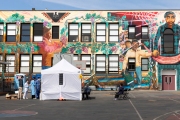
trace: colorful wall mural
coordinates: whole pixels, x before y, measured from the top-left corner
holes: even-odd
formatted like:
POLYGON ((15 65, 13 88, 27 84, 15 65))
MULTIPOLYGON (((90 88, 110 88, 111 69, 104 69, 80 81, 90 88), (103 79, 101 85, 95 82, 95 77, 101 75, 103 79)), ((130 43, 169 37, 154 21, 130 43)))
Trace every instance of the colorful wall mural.
MULTIPOLYGON (((16 58, 15 63, 15 71, 7 74, 11 76, 15 73, 19 73, 20 61, 20 54, 30 54, 29 70, 26 74, 30 76, 34 73, 32 69, 33 62, 32 55, 37 54, 42 54, 42 69, 46 69, 52 66, 52 59, 54 54, 59 52, 63 54, 67 53, 80 55, 90 54, 91 58, 90 73, 83 76, 83 81, 84 81, 97 86, 116 85, 122 82, 130 88, 151 88, 163 90, 180 90, 179 71, 179 29, 179 21, 180 12, 178 11, 169 12, 165 11, 91 11, 0 11, 0 21, 3 25, 2 32, 3 30, 2 39, 0 43, 0 53, 3 57, 4 62, 6 54, 15 54, 16 58), (7 42, 7 23, 16 23, 16 40, 14 41, 7 42), (21 41, 22 28, 21 27, 21 23, 30 23, 30 40, 25 42, 21 41), (34 41, 34 23, 43 23, 42 40, 38 41, 34 41), (105 72, 97 75, 97 55, 105 55, 105 72), (82 26, 83 23, 91 23, 90 36, 90 41, 82 42, 83 37, 82 26), (118 72, 118 74, 110 74, 108 71, 113 61, 111 63, 109 55, 118 55, 118 63, 114 66, 118 66, 118 70, 113 70, 118 72), (78 35, 75 41, 69 42, 71 31, 70 24, 78 24, 78 29, 77 27, 78 35), (97 24, 101 23, 105 25, 104 31, 105 40, 97 41, 99 32, 97 24), (58 39, 53 39, 53 26, 59 26, 57 31, 59 35, 58 39), (118 26, 117 28, 113 27, 112 23, 118 26), (91 81, 90 78, 94 78, 91 81)), ((6 74, 4 65, 2 72, 2 77, 6 74)))

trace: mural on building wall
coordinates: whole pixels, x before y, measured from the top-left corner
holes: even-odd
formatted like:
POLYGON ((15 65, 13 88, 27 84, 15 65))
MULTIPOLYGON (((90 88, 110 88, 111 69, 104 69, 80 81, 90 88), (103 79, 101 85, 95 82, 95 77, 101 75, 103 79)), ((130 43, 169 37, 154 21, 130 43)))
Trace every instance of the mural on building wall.
MULTIPOLYGON (((16 43, 12 43, 2 42, 0 44, 1 52, 12 53, 38 53, 43 55, 43 61, 42 65, 43 69, 51 66, 51 59, 54 53, 58 53, 59 52, 63 53, 84 54, 104 54, 108 57, 109 54, 119 54, 119 68, 120 72, 125 71, 127 64, 127 58, 134 54, 134 56, 140 61, 140 56, 149 57, 148 67, 148 71, 142 72, 139 67, 134 72, 138 74, 131 73, 135 78, 137 75, 136 83, 142 84, 143 83, 150 85, 152 83, 157 85, 157 82, 161 82, 160 77, 156 75, 156 71, 158 71, 158 75, 160 70, 156 70, 155 62, 157 61, 159 66, 161 66, 160 64, 176 64, 180 61, 179 50, 178 52, 179 46, 179 19, 180 11, 173 12, 176 14, 170 13, 165 14, 167 11, 162 11, 156 12, 152 11, 144 11, 114 12, 88 11, 84 11, 80 12, 76 11, 58 13, 59 17, 52 19, 52 14, 38 11, 20 11, 16 12, 12 11, 5 11, 0 14, 0 22, 4 23, 4 42, 6 37, 6 23, 16 23, 17 27, 16 43), (77 23, 79 28, 81 28, 81 24, 85 21, 91 23, 91 42, 72 42, 68 43, 68 22, 77 23), (119 27, 119 40, 116 42, 95 42, 96 36, 95 24, 100 22, 101 23, 106 23, 106 28, 109 29, 109 22, 114 22, 118 23, 119 27), (38 42, 20 43, 20 23, 31 23, 31 32, 30 41, 33 41, 33 23, 38 22, 43 23, 43 42, 38 42), (175 49, 174 50, 174 54, 169 53, 161 54, 163 50, 163 39, 162 35, 166 27, 168 28, 172 28, 175 33, 174 42, 175 49), (60 38, 56 40, 52 39, 52 28, 53 22, 59 22, 60 28, 59 34, 60 38), (132 42, 132 39, 129 39, 128 32, 128 25, 136 25, 136 30, 135 34, 137 42, 132 42), (145 39, 142 39, 142 34, 141 26, 145 26, 148 25, 149 38, 145 39), (145 50, 139 50, 139 54, 132 53, 134 48, 135 51, 139 46, 144 46, 145 50), (155 46, 152 46, 154 40, 155 46), (153 56, 151 58, 151 51, 153 56), (158 39, 161 37, 161 40, 158 39)), ((117 84, 117 81, 122 81, 123 83, 124 78, 115 76, 111 77, 103 84, 99 83, 106 77, 101 76, 94 81, 102 85, 106 85, 117 84), (114 83, 110 82, 114 81, 114 83)), ((95 69, 92 65, 92 72, 93 74, 95 69)), ((131 83, 131 79, 130 79, 125 82, 131 83)), ((88 79, 88 76, 83 78, 88 79)), ((18 60, 16 64, 18 67, 18 60)), ((92 60, 95 62, 95 59, 92 60)))

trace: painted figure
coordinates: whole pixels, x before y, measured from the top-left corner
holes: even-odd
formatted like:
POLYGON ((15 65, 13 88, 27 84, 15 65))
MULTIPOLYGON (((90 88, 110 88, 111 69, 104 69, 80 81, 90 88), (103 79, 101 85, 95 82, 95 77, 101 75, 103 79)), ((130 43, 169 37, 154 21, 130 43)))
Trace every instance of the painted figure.
POLYGON ((36 90, 35 79, 34 77, 31 81, 30 86, 31 84, 31 91, 32 99, 36 99, 35 94, 36 96, 36 90))
MULTIPOLYGON (((164 16, 166 23, 163 25, 162 25, 159 27, 155 37, 153 51, 154 49, 153 54, 153 55, 157 55, 155 56, 156 58, 159 54, 157 50, 158 50, 158 43, 160 36, 161 38, 161 45, 165 44, 164 43, 164 31, 168 28, 172 29, 172 30, 174 33, 174 46, 175 54, 178 54, 178 50, 180 35, 179 37, 180 33, 180 27, 177 23, 176 25, 175 22, 176 16, 174 12, 170 11, 169 11, 165 13, 164 16)), ((164 49, 165 48, 161 47, 161 51, 164 51, 164 49)), ((171 54, 170 52, 169 54, 171 54)))
POLYGON ((51 29, 46 27, 44 27, 43 36, 43 42, 37 44, 40 46, 40 52, 43 56, 43 61, 42 65, 46 67, 47 65, 48 67, 51 66, 51 57, 53 57, 53 53, 56 53, 61 51, 63 45, 61 41, 60 40, 56 41, 52 40, 52 36, 51 29))
POLYGON ((124 56, 122 55, 120 55, 119 60, 119 69, 122 70, 123 63, 124 59, 124 56))
MULTIPOLYGON (((143 51, 145 50, 141 50, 137 49, 139 48, 139 42, 137 41, 133 41, 132 44, 132 49, 128 50, 128 52, 127 52, 125 57, 124 60, 123 64, 123 68, 122 72, 124 72, 126 70, 128 62, 128 58, 135 58, 135 70, 137 78, 137 81, 139 85, 140 88, 141 86, 140 87, 142 79, 141 64, 141 59, 139 58, 144 57, 148 57, 152 56, 152 52, 143 44, 141 42, 142 47, 143 45, 144 47, 148 52, 143 51)), ((134 72, 130 72, 130 73, 134 78, 134 72)))

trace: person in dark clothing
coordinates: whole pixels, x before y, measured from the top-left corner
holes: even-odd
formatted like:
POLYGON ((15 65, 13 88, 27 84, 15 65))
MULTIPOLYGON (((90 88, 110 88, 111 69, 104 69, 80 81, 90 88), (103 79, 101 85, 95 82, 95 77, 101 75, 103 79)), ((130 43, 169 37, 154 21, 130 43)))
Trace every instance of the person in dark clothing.
POLYGON ((36 82, 36 91, 37 99, 39 99, 41 87, 41 83, 40 78, 39 76, 38 79, 36 82))
POLYGON ((123 84, 120 84, 119 88, 118 86, 118 91, 115 95, 115 100, 118 100, 116 99, 120 97, 118 96, 124 93, 124 89, 123 84))
POLYGON ((91 90, 88 85, 86 85, 83 90, 82 97, 82 99, 89 99, 89 97, 91 90), (83 96, 86 95, 86 98, 83 96))
POLYGON ((19 81, 19 86, 18 95, 18 99, 21 100, 22 99, 22 95, 23 85, 23 76, 20 76, 18 77, 19 81))

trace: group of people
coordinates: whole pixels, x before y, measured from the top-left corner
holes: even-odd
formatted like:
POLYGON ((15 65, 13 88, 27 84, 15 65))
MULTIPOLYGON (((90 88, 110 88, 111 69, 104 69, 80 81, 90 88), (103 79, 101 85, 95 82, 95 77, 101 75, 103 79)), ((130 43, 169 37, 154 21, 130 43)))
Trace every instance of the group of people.
POLYGON ((39 76, 37 80, 36 81, 35 77, 30 81, 27 80, 23 85, 23 76, 18 76, 19 83, 18 98, 20 101, 22 97, 23 88, 24 86, 24 90, 23 99, 28 99, 27 94, 28 94, 29 86, 31 89, 31 93, 32 99, 39 99, 40 97, 41 83, 40 77, 39 76))

